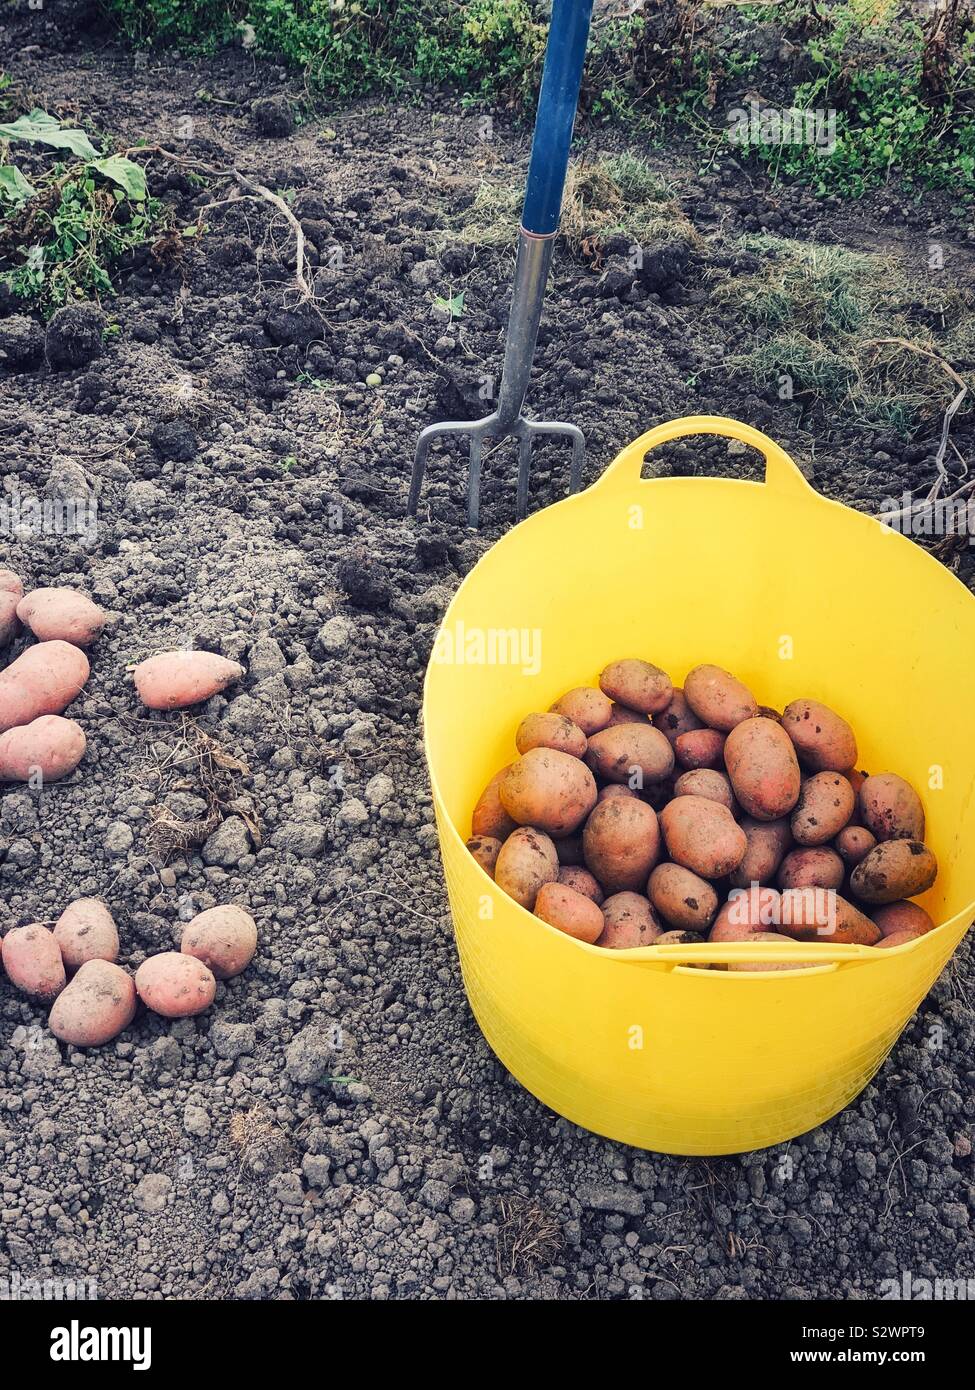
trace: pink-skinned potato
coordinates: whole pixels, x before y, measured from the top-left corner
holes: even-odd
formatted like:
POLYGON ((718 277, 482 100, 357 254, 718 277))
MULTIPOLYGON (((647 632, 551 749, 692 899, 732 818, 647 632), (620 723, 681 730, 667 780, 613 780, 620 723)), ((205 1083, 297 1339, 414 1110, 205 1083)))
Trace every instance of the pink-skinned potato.
POLYGON ((739 680, 724 669, 714 665, 704 664, 695 667, 688 673, 683 686, 684 695, 693 712, 709 728, 728 733, 743 721, 757 716, 758 704, 750 690, 739 680))
POLYGON ((723 762, 723 753, 726 735, 709 727, 681 732, 674 740, 674 751, 677 764, 685 770, 693 770, 703 768, 719 768, 723 762))
POLYGON ((726 807, 715 801, 698 796, 689 795, 674 798, 660 813, 660 823, 668 854, 673 861, 705 879, 720 878, 737 868, 744 857, 747 846, 746 836, 726 807))
POLYGON ((557 882, 543 884, 537 895, 534 910, 535 915, 571 937, 594 945, 602 933, 604 925, 603 915, 599 907, 588 897, 565 884, 557 882))
POLYGON ((639 658, 628 658, 611 662, 601 673, 599 679, 600 690, 615 702, 619 703, 633 710, 652 715, 664 710, 670 704, 673 694, 673 686, 669 676, 660 668, 639 658))
POLYGON ((864 826, 847 824, 837 835, 834 841, 835 849, 849 869, 854 868, 877 843, 875 836, 864 826))
POLYGON ((708 930, 718 910, 719 898, 712 885, 697 875, 675 863, 659 864, 651 873, 647 885, 648 897, 659 913, 671 927, 701 933, 708 930))
POLYGON ((134 670, 134 682, 140 698, 149 709, 170 710, 188 707, 209 699, 240 679, 245 670, 239 664, 213 653, 202 651, 176 651, 156 655, 141 662, 134 670))
POLYGON ((700 768, 685 771, 675 779, 673 791, 673 796, 696 795, 715 801, 724 806, 734 815, 738 807, 729 778, 718 769, 700 768))
POLYGON ((791 815, 791 830, 796 843, 803 846, 819 846, 833 840, 848 823, 855 809, 856 797, 849 780, 841 774, 833 772, 819 772, 803 780, 798 801, 791 815))
POLYGON ((2 962, 8 978, 13 985, 31 997, 43 1001, 54 999, 66 985, 66 974, 60 950, 52 932, 41 924, 32 924, 11 930, 3 939, 2 962))
POLYGON ((920 933, 906 929, 883 937, 875 944, 877 949, 890 949, 909 944, 919 939, 920 933))
POLYGON ((44 715, 25 725, 12 728, 0 736, 0 782, 29 782, 39 786, 62 779, 77 768, 86 751, 86 738, 81 726, 74 721, 57 715, 44 715))
POLYGON ((560 867, 557 881, 564 886, 570 887, 600 906, 604 899, 604 893, 599 883, 589 871, 581 866, 566 866, 560 867))
POLYGON ((778 723, 759 715, 742 721, 728 734, 723 751, 725 765, 737 800, 748 814, 758 820, 769 821, 778 819, 792 812, 800 796, 801 776, 797 757, 790 738, 778 723))
POLYGON ((252 916, 241 908, 231 905, 224 905, 205 910, 192 919, 183 930, 180 945, 181 952, 196 958, 209 968, 218 980, 227 980, 240 974, 251 963, 257 948, 257 925, 252 916))
POLYGON ((639 794, 632 788, 622 783, 609 783, 600 789, 597 798, 597 804, 603 801, 616 798, 634 798, 639 799, 639 794))
POLYGON ((77 647, 62 640, 37 643, 25 651, 0 674, 0 734, 14 727, 29 724, 44 715, 60 715, 80 694, 90 674, 90 666, 85 654, 77 647))
POLYGON ((881 938, 880 930, 870 919, 851 903, 833 891, 820 888, 807 887, 783 891, 781 896, 779 930, 793 939, 843 944, 875 945, 881 938))
POLYGON ((825 704, 811 699, 800 699, 790 703, 783 711, 782 726, 792 741, 800 759, 811 771, 832 771, 845 773, 854 768, 857 760, 857 743, 853 730, 847 721, 825 704))
POLYGON ((883 905, 921 894, 932 886, 937 876, 938 867, 935 855, 922 842, 906 839, 896 839, 878 843, 853 870, 850 882, 853 893, 864 902, 883 905))
POLYGON ((20 626, 16 611, 18 603, 23 595, 23 585, 18 576, 11 570, 0 568, 0 650, 6 647, 16 635, 20 626))
POLYGON ((767 887, 733 890, 718 912, 711 927, 708 937, 709 941, 719 943, 729 941, 754 939, 755 934, 768 930, 778 923, 780 911, 780 895, 776 889, 767 887))
POLYGON ((205 964, 193 956, 175 951, 168 951, 149 957, 138 968, 135 978, 135 986, 139 996, 147 1008, 167 1018, 180 1018, 198 1015, 210 1007, 215 996, 216 978, 205 964))
POLYGON ((546 834, 532 827, 519 827, 505 841, 496 861, 494 878, 499 888, 528 911, 532 911, 540 888, 546 883, 558 881, 559 861, 555 844, 546 834))
POLYGON ((532 749, 540 747, 555 749, 580 759, 586 753, 587 739, 581 728, 566 716, 552 712, 530 714, 523 719, 516 732, 515 742, 519 753, 523 755, 532 749))
POLYGON ((485 837, 505 841, 516 827, 518 823, 509 816, 500 799, 500 786, 513 764, 509 764, 493 776, 479 797, 472 814, 472 837, 485 837))
POLYGON ((669 704, 653 718, 654 727, 658 728, 673 746, 681 734, 702 729, 703 725, 690 707, 681 688, 674 688, 669 704))
POLYGON ((922 936, 935 929, 936 924, 927 912, 917 904, 907 900, 899 900, 873 909, 869 915, 884 937, 908 933, 912 936, 922 936))
POLYGON ((863 825, 872 832, 878 842, 899 839, 924 841, 925 817, 923 806, 915 790, 904 778, 892 773, 881 773, 866 778, 859 789, 858 807, 863 825))
POLYGON ((117 1036, 134 1020, 137 1004, 136 986, 130 975, 116 964, 102 959, 93 958, 85 961, 55 1001, 49 1017, 50 1030, 63 1042, 82 1048, 102 1046, 117 1036))
POLYGON ((483 836, 472 836, 466 843, 466 847, 481 867, 490 877, 494 878, 494 870, 503 842, 495 837, 483 836))
MULTIPOLYGON (((815 964, 815 958, 801 961, 735 961, 727 963, 726 969, 732 973, 764 973, 804 969, 815 964)), ((792 938, 775 932, 758 932, 747 939, 759 943, 788 943, 792 938)))
POLYGON ((780 890, 811 888, 837 889, 842 885, 844 876, 844 864, 839 855, 829 846, 815 847, 802 847, 790 851, 782 861, 777 876, 777 884, 780 890))
POLYGON ((612 702, 603 692, 593 687, 576 687, 562 695, 551 708, 551 712, 562 715, 580 728, 586 737, 608 726, 612 713, 612 702))
POLYGON ((622 891, 606 898, 602 905, 604 928, 595 945, 609 949, 631 949, 654 944, 663 933, 664 926, 649 900, 641 894, 631 891, 622 891))
POLYGON ((664 735, 649 724, 626 723, 612 726, 590 737, 586 761, 596 774, 607 781, 639 787, 666 779, 674 769, 674 752, 664 735))
POLYGON ((28 627, 39 641, 62 640, 83 648, 92 644, 102 632, 106 619, 104 611, 84 594, 69 588, 40 588, 29 592, 17 605, 17 618, 28 627))
POLYGON ((19 576, 11 570, 6 568, 0 568, 0 593, 12 593, 16 595, 18 600, 23 597, 24 591, 23 583, 19 576))
POLYGON ((90 960, 100 960, 112 963, 117 962, 120 946, 117 927, 110 911, 102 901, 90 897, 74 900, 62 913, 54 927, 54 935, 67 970, 76 970, 90 960))
POLYGON ((586 866, 608 894, 642 889, 659 857, 660 840, 657 816, 653 809, 643 801, 633 798, 614 798, 598 804, 587 820, 583 834, 583 843, 586 866))
POLYGON ((651 723, 650 717, 639 710, 635 710, 623 704, 617 702, 612 704, 610 718, 606 727, 611 728, 624 724, 636 724, 645 726, 651 723))
POLYGON ((731 885, 736 888, 748 888, 753 882, 762 885, 770 884, 774 880, 785 854, 793 847, 793 839, 788 819, 784 818, 763 822, 744 816, 739 823, 746 834, 747 846, 744 858, 731 875, 731 885))
POLYGON ((597 787, 591 771, 581 760, 556 749, 536 747, 531 749, 519 760, 510 767, 499 787, 500 800, 506 812, 520 825, 534 827, 548 834, 561 835, 570 834, 580 827, 596 803, 597 787))

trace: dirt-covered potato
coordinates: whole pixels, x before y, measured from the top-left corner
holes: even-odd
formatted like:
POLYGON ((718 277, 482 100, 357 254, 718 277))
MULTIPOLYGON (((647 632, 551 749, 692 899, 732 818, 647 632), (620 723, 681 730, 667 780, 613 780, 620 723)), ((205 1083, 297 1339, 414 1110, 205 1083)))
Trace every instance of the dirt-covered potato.
POLYGON ((543 884, 537 895, 534 909, 535 915, 573 938, 594 944, 602 933, 604 925, 603 915, 598 906, 588 897, 565 884, 556 882, 543 884))
POLYGON ((137 1004, 136 988, 133 979, 118 965, 100 958, 92 958, 85 961, 55 1001, 49 1017, 49 1026, 57 1038, 78 1048, 102 1046, 120 1033, 134 1020, 137 1004))
POLYGON ((761 885, 770 884, 774 879, 785 855, 794 845, 788 820, 784 818, 763 822, 744 816, 739 823, 746 835, 747 845, 745 856, 731 876, 732 887, 746 888, 753 883, 761 885))
POLYGON ((657 866, 650 875, 647 887, 648 896, 653 905, 671 927, 702 933, 708 930, 718 910, 719 898, 712 885, 699 876, 675 863, 665 863, 657 866))
POLYGON ((135 667, 133 676, 138 696, 149 709, 170 710, 188 707, 209 699, 240 679, 244 673, 244 667, 212 652, 183 650, 164 653, 148 658, 135 667))
POLYGON ((496 861, 494 876, 496 884, 509 896, 529 911, 533 910, 538 892, 544 883, 558 881, 559 862, 555 844, 547 835, 531 827, 522 827, 515 830, 504 843, 496 861))
POLYGON ((889 904, 903 898, 911 898, 924 892, 934 884, 938 870, 936 858, 932 851, 919 841, 903 839, 895 839, 880 843, 866 855, 853 871, 851 878, 851 889, 857 897, 868 903, 889 904))
POLYGON ((858 806, 863 825, 872 832, 879 843, 901 838, 923 842, 925 830, 925 814, 920 798, 914 789, 904 778, 892 773, 881 773, 866 778, 859 789, 858 806))
POLYGON ((597 803, 618 797, 639 799, 639 794, 632 788, 624 784, 616 783, 609 783, 599 790, 597 797, 597 803))
POLYGON ((904 945, 910 944, 918 939, 919 934, 908 930, 904 930, 881 938, 876 944, 876 949, 889 949, 904 945))
POLYGON ((856 801, 852 786, 844 775, 833 772, 819 772, 803 780, 798 801, 792 813, 790 823, 793 836, 798 844, 806 847, 823 845, 832 840, 848 823, 853 813, 856 801))
POLYGON ((849 824, 840 831, 834 841, 834 847, 848 868, 853 869, 877 843, 875 836, 863 826, 849 824))
POLYGON ((613 701, 645 714, 653 715, 665 709, 672 699, 673 686, 669 676, 663 670, 637 657, 613 661, 601 673, 599 679, 600 689, 613 701))
POLYGON ((79 647, 89 647, 102 632, 106 619, 105 613, 84 594, 70 588, 43 588, 30 591, 17 605, 17 617, 40 641, 63 640, 79 647))
POLYGON ((715 801, 724 806, 734 815, 738 807, 729 778, 717 769, 701 768, 686 771, 676 778, 673 789, 673 796, 697 795, 715 801))
POLYGON ((845 871, 843 861, 830 846, 798 848, 789 852, 782 861, 776 879, 778 887, 782 890, 812 888, 837 889, 842 885, 845 871))
POLYGON ((606 727, 611 728, 623 724, 631 724, 648 725, 651 721, 650 716, 619 703, 612 703, 610 718, 606 727))
POLYGON ((216 989, 216 978, 203 962, 190 955, 174 951, 169 951, 150 956, 137 969, 135 979, 136 991, 147 1008, 167 1018, 180 1018, 194 1016, 203 1012, 212 1004, 216 989))
POLYGON ((677 764, 686 771, 702 768, 718 768, 723 766, 723 753, 726 736, 719 731, 707 728, 680 733, 674 741, 674 751, 677 764))
POLYGON ((857 758, 857 745, 854 733, 847 721, 826 705, 812 699, 801 699, 791 702, 783 711, 782 726, 790 737, 803 764, 813 771, 832 771, 845 773, 854 768, 857 758))
POLYGON ((509 816, 500 799, 500 786, 513 764, 509 764, 494 775, 481 794, 472 813, 472 837, 485 837, 505 841, 518 824, 509 816))
POLYGON ((674 753, 666 738, 649 724, 631 724, 627 723, 604 729, 590 738, 586 761, 596 774, 606 780, 639 788, 646 784, 661 781, 669 776, 674 766, 674 753))
POLYGON ((736 889, 731 892, 728 899, 720 908, 710 929, 708 940, 717 943, 739 940, 752 940, 757 933, 767 930, 778 922, 780 895, 776 889, 768 887, 760 887, 755 889, 736 889))
MULTIPOLYGON (((763 973, 798 970, 808 968, 816 963, 814 959, 799 961, 750 961, 744 960, 729 962, 725 968, 732 973, 763 973)), ((775 932, 758 932, 747 939, 756 942, 788 942, 792 938, 775 932)))
POLYGON ((502 846, 502 840, 487 836, 472 836, 466 843, 466 847, 488 875, 493 878, 496 862, 502 846))
POLYGON ((21 628, 16 612, 18 604, 23 595, 23 585, 18 576, 9 569, 0 568, 0 651, 9 644, 21 628))
POLYGON ((630 949, 654 944, 663 932, 663 925, 648 899, 641 894, 630 891, 623 891, 606 898, 602 905, 605 929, 595 945, 611 949, 630 949))
POLYGON ((562 866, 559 870, 558 879, 559 883, 572 889, 593 901, 597 906, 601 905, 604 899, 604 893, 596 878, 586 869, 580 866, 562 866))
POLYGON ((598 804, 589 817, 583 833, 583 844, 586 866, 609 895, 643 889, 660 853, 660 838, 656 813, 648 804, 635 798, 614 798, 598 804))
POLYGON ((251 963, 257 947, 257 926, 253 917, 243 909, 232 905, 222 905, 200 912, 184 927, 180 944, 181 952, 202 961, 218 980, 227 980, 241 973, 251 963))
POLYGON ((704 726, 691 709, 681 688, 675 688, 669 704, 653 718, 653 723, 665 736, 673 747, 680 734, 702 729, 704 726))
POLYGON ((612 704, 608 697, 595 687, 575 687, 562 696, 551 708, 551 712, 562 715, 580 728, 586 737, 608 726, 612 712, 612 704))
POLYGON ((13 929, 3 938, 2 963, 10 983, 33 998, 43 1001, 54 999, 66 985, 66 974, 60 950, 52 932, 37 923, 13 929))
POLYGON ((684 695, 694 714, 709 728, 728 733, 744 720, 756 717, 758 705, 750 690, 738 679, 720 667, 702 663, 688 673, 683 686, 684 695))
POLYGON ((28 648, 0 674, 0 734, 20 725, 27 725, 44 715, 59 715, 80 694, 90 674, 89 662, 83 652, 74 645, 59 640, 39 643, 28 648))
POLYGON ((88 961, 96 959, 113 963, 117 961, 119 952, 119 937, 115 922, 107 906, 98 899, 80 898, 71 903, 60 916, 54 928, 54 937, 60 949, 64 963, 68 970, 77 970, 88 961))
POLYGON ((532 748, 511 767, 500 784, 499 793, 502 805, 515 822, 523 826, 532 826, 549 834, 570 834, 583 823, 596 802, 597 788, 591 771, 582 761, 566 753, 551 748, 532 748))
POLYGON ((737 868, 743 859, 747 846, 746 837, 727 808, 717 802, 702 797, 689 795, 675 798, 660 812, 660 823, 668 853, 673 861, 706 879, 719 878, 737 868))
POLYGON ((74 721, 58 715, 44 715, 25 725, 12 728, 0 736, 0 781, 32 783, 39 787, 66 777, 77 768, 86 751, 86 738, 81 726, 74 721))
POLYGON ((515 738, 516 746, 521 755, 535 748, 551 748, 581 759, 586 752, 587 739, 581 728, 565 716, 557 713, 550 712, 529 714, 519 725, 515 738))
POLYGON ((917 904, 906 900, 899 900, 873 909, 869 915, 884 937, 907 933, 912 936, 921 936, 935 929, 936 924, 927 912, 917 904))
POLYGON ((728 735, 723 750, 724 761, 735 796, 746 812, 756 820, 769 821, 778 819, 790 813, 797 803, 800 793, 801 775, 797 758, 791 741, 781 725, 770 719, 756 716, 740 721, 728 735))
POLYGON ((702 936, 696 931, 684 929, 671 929, 662 933, 653 944, 663 946, 669 945, 690 944, 698 945, 702 944, 702 936))
POLYGON ((833 891, 810 887, 787 889, 781 895, 778 930, 794 939, 844 944, 874 945, 881 938, 879 928, 852 904, 833 891))

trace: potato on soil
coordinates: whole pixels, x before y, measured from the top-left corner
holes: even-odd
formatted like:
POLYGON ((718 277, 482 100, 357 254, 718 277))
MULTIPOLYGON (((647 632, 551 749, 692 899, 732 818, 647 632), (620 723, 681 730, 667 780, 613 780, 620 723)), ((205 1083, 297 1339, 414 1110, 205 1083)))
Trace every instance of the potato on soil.
POLYGON ((619 703, 612 703, 611 714, 606 728, 611 728, 623 724, 632 724, 647 725, 651 723, 650 716, 619 703))
POLYGON ((653 718, 654 727, 658 728, 673 746, 681 734, 702 729, 704 726, 691 709, 681 688, 675 688, 670 703, 653 718))
POLYGON ((873 909, 869 915, 881 932, 882 937, 906 934, 913 936, 923 935, 935 929, 936 924, 927 912, 917 904, 906 900, 899 900, 873 909))
POLYGON ((8 978, 15 987, 32 997, 44 1001, 54 999, 66 985, 66 974, 60 950, 52 932, 39 923, 12 929, 3 939, 2 962, 8 978))
POLYGON ((851 889, 857 897, 868 903, 889 904, 903 898, 911 898, 924 892, 933 885, 937 876, 938 868, 935 856, 923 843, 913 840, 897 839, 880 843, 866 855, 851 874, 851 889))
POLYGON ((241 908, 231 905, 222 905, 201 912, 186 925, 181 936, 180 949, 182 953, 196 958, 209 968, 218 980, 227 980, 241 973, 251 963, 257 947, 257 926, 252 916, 241 908))
POLYGON ((785 818, 762 822, 750 817, 743 817, 739 823, 746 834, 747 846, 745 855, 741 863, 731 876, 732 887, 745 888, 754 883, 765 885, 773 881, 785 855, 794 845, 789 821, 785 818))
POLYGON ((659 858, 660 840, 657 816, 653 809, 644 802, 633 798, 615 798, 600 803, 589 817, 582 835, 586 866, 608 894, 643 889, 649 874, 659 858))
POLYGON ((549 748, 561 751, 579 759, 586 753, 587 739, 581 728, 568 718, 560 714, 550 712, 530 714, 520 724, 515 737, 516 746, 520 754, 524 754, 534 748, 549 748))
POLYGON ((0 593, 10 593, 15 594, 18 600, 23 597, 24 591, 23 581, 12 571, 5 568, 0 568, 0 593))
POLYGON ((593 944, 599 939, 604 927, 603 914, 593 900, 565 884, 555 882, 543 884, 538 893, 534 909, 535 915, 573 938, 593 944))
POLYGON ((760 887, 752 890, 734 890, 719 910, 708 935, 708 940, 716 943, 739 940, 752 940, 756 934, 767 930, 779 920, 780 895, 776 889, 768 887, 760 887))
POLYGON ((476 837, 485 837, 505 841, 518 824, 508 814, 500 800, 500 786, 513 764, 509 764, 494 775, 481 794, 475 806, 472 816, 472 835, 476 837))
POLYGON ((726 735, 716 730, 704 728, 679 734, 674 742, 674 751, 677 764, 683 769, 690 770, 701 768, 719 768, 723 763, 723 753, 726 735))
POLYGON ((642 713, 653 715, 663 710, 670 704, 673 694, 673 686, 669 676, 661 669, 641 659, 629 658, 610 663, 601 673, 599 679, 600 689, 615 702, 642 713))
POLYGON ((597 906, 601 905, 604 899, 604 894, 600 885, 593 875, 586 869, 580 866, 561 866, 559 872, 558 883, 571 888, 594 902, 597 906))
POLYGON ((62 640, 83 648, 92 644, 102 632, 106 619, 105 612, 84 594, 69 588, 40 588, 30 592, 18 602, 17 618, 34 633, 39 641, 62 640))
POLYGON ((595 687, 575 687, 562 696, 551 708, 551 712, 564 716, 580 728, 586 737, 608 726, 612 713, 612 704, 608 697, 595 687))
POLYGON ((522 827, 515 830, 504 843, 496 861, 494 877, 497 884, 505 893, 529 911, 533 910, 538 891, 545 883, 558 881, 559 863, 555 844, 547 835, 531 827, 522 827))
POLYGON ((787 890, 781 894, 779 931, 795 939, 843 944, 875 945, 880 939, 880 931, 873 922, 848 901, 830 890, 807 887, 787 890))
POLYGON ((717 802, 698 796, 681 796, 674 799, 660 812, 660 822, 668 853, 673 861, 706 879, 719 878, 737 868, 744 857, 747 846, 746 836, 727 809, 717 802))
POLYGON ((496 862, 502 846, 502 840, 487 836, 472 836, 466 843, 466 847, 475 859, 489 876, 493 878, 496 862))
POLYGON ((714 665, 701 664, 688 673, 683 686, 684 695, 694 714, 709 728, 728 733, 744 720, 756 717, 758 707, 754 696, 744 684, 728 672, 714 665))
POLYGON ((570 834, 582 824, 596 803, 597 789, 592 773, 582 761, 558 750, 546 748, 532 748, 511 767, 500 784, 499 795, 504 809, 520 825, 531 826, 550 834, 570 834))
POLYGON ((44 715, 60 715, 82 691, 90 673, 89 663, 83 652, 72 644, 57 640, 35 644, 25 651, 0 674, 0 734, 14 727, 30 724, 44 715))
POLYGON ((790 813, 800 797, 801 775, 796 754, 790 739, 781 726, 774 721, 757 716, 742 721, 729 733, 723 749, 724 762, 736 797, 746 812, 755 819, 765 821, 776 820, 790 813))
POLYGON ((863 826, 849 824, 839 832, 834 841, 834 847, 849 869, 855 867, 877 843, 875 836, 863 826))
POLYGON ((141 700, 149 709, 170 710, 188 707, 213 697, 241 678, 245 669, 237 663, 208 651, 176 651, 156 655, 138 664, 134 672, 135 686, 141 700))
POLYGON ((904 778, 892 773, 883 773, 865 778, 859 790, 858 805, 863 825, 872 832, 878 842, 900 839, 923 841, 925 829, 925 815, 920 799, 912 786, 904 778))
POLYGON ((649 899, 660 914, 671 927, 702 933, 708 930, 718 910, 719 898, 712 885, 697 875, 675 863, 665 863, 657 866, 650 875, 647 887, 649 899))
POLYGON ((15 727, 0 736, 0 782, 35 782, 40 785, 62 779, 74 771, 84 756, 87 747, 84 731, 75 721, 56 715, 44 715, 27 725, 15 727))
POLYGON ((807 847, 823 845, 834 839, 847 824, 852 816, 856 802, 852 786, 844 775, 833 772, 819 772, 803 780, 799 798, 791 817, 792 834, 798 845, 807 847))
POLYGON ((96 959, 112 963, 117 961, 119 950, 118 932, 112 915, 104 903, 97 899, 82 898, 74 901, 63 912, 55 925, 53 935, 60 949, 64 963, 68 970, 76 970, 88 961, 96 959))
POLYGON ((649 724, 621 724, 601 731, 590 738, 586 761, 596 774, 606 780, 638 787, 663 780, 669 776, 674 766, 674 753, 665 737, 649 724))
POLYGON ((810 699, 792 701, 783 711, 782 726, 790 737, 802 762, 813 771, 847 772, 854 768, 857 758, 857 746, 854 733, 848 722, 826 705, 810 699))
POLYGON ((135 987, 140 998, 149 1009, 167 1018, 181 1018, 201 1014, 212 1004, 216 989, 216 978, 203 962, 190 955, 174 951, 168 951, 149 957, 138 968, 135 978, 135 987))
POLYGON ((648 899, 641 894, 630 891, 623 891, 606 898, 602 905, 605 928, 595 945, 611 949, 630 949, 654 944, 663 933, 663 925, 648 899))
POLYGON ((845 871, 842 859, 832 848, 824 846, 801 848, 790 851, 781 862, 777 877, 777 885, 782 890, 820 887, 827 889, 837 889, 842 885, 845 871))
MULTIPOLYGON (((732 973, 762 973, 806 969, 815 964, 815 959, 800 961, 765 961, 767 962, 741 960, 727 963, 726 969, 732 973)), ((773 932, 758 932, 748 939, 757 942, 777 942, 782 943, 789 942, 792 938, 773 932)))
POLYGON ((729 777, 716 769, 702 768, 685 771, 674 781, 673 796, 696 795, 717 802, 734 814, 738 808, 729 777))
POLYGON ((77 1047, 98 1047, 113 1039, 133 1021, 137 1005, 136 987, 132 979, 119 965, 100 958, 93 958, 85 961, 55 1001, 49 1017, 49 1025, 56 1038, 77 1047))

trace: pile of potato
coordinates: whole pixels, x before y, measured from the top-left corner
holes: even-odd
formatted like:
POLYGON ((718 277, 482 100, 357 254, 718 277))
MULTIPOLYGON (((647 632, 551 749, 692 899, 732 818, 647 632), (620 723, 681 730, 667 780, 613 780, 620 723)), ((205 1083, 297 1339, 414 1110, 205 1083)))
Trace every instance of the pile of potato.
MULTIPOLYGON (((858 772, 855 731, 838 713, 813 699, 796 699, 780 713, 762 705, 741 681, 716 665, 698 665, 677 689, 663 670, 639 658, 613 661, 599 676, 599 687, 578 687, 564 694, 547 713, 529 713, 515 733, 519 758, 494 776, 475 806, 468 848, 483 869, 519 904, 566 934, 601 947, 622 949, 655 944, 788 939, 894 947, 934 929, 930 916, 910 899, 931 887, 937 875, 936 857, 924 843, 924 810, 916 791, 898 774, 858 772)), ((802 969, 802 965, 739 963, 728 969, 802 969)))
POLYGON ((149 1009, 167 1018, 183 1018, 204 1012, 214 1000, 217 981, 230 979, 247 968, 257 949, 257 928, 253 917, 236 906, 219 906, 199 913, 183 929, 179 951, 162 952, 145 959, 133 977, 118 964, 119 934, 109 909, 98 899, 77 899, 62 914, 52 929, 39 923, 12 929, 0 942, 0 960, 9 982, 34 1000, 52 1005, 48 1024, 57 1038, 78 1047, 97 1047, 111 1040, 133 1021, 139 999, 149 1009))

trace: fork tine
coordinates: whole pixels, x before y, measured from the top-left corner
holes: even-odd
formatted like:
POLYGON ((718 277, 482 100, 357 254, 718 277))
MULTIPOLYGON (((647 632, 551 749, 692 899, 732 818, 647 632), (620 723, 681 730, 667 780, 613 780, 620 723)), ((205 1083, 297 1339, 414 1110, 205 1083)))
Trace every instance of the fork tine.
POLYGON ((524 520, 527 512, 528 494, 531 454, 531 440, 530 435, 524 435, 519 440, 519 462, 517 486, 516 521, 524 520))
POLYGON ((471 438, 468 487, 468 526, 472 529, 477 529, 479 525, 480 483, 483 442, 482 437, 479 433, 474 433, 471 438))

